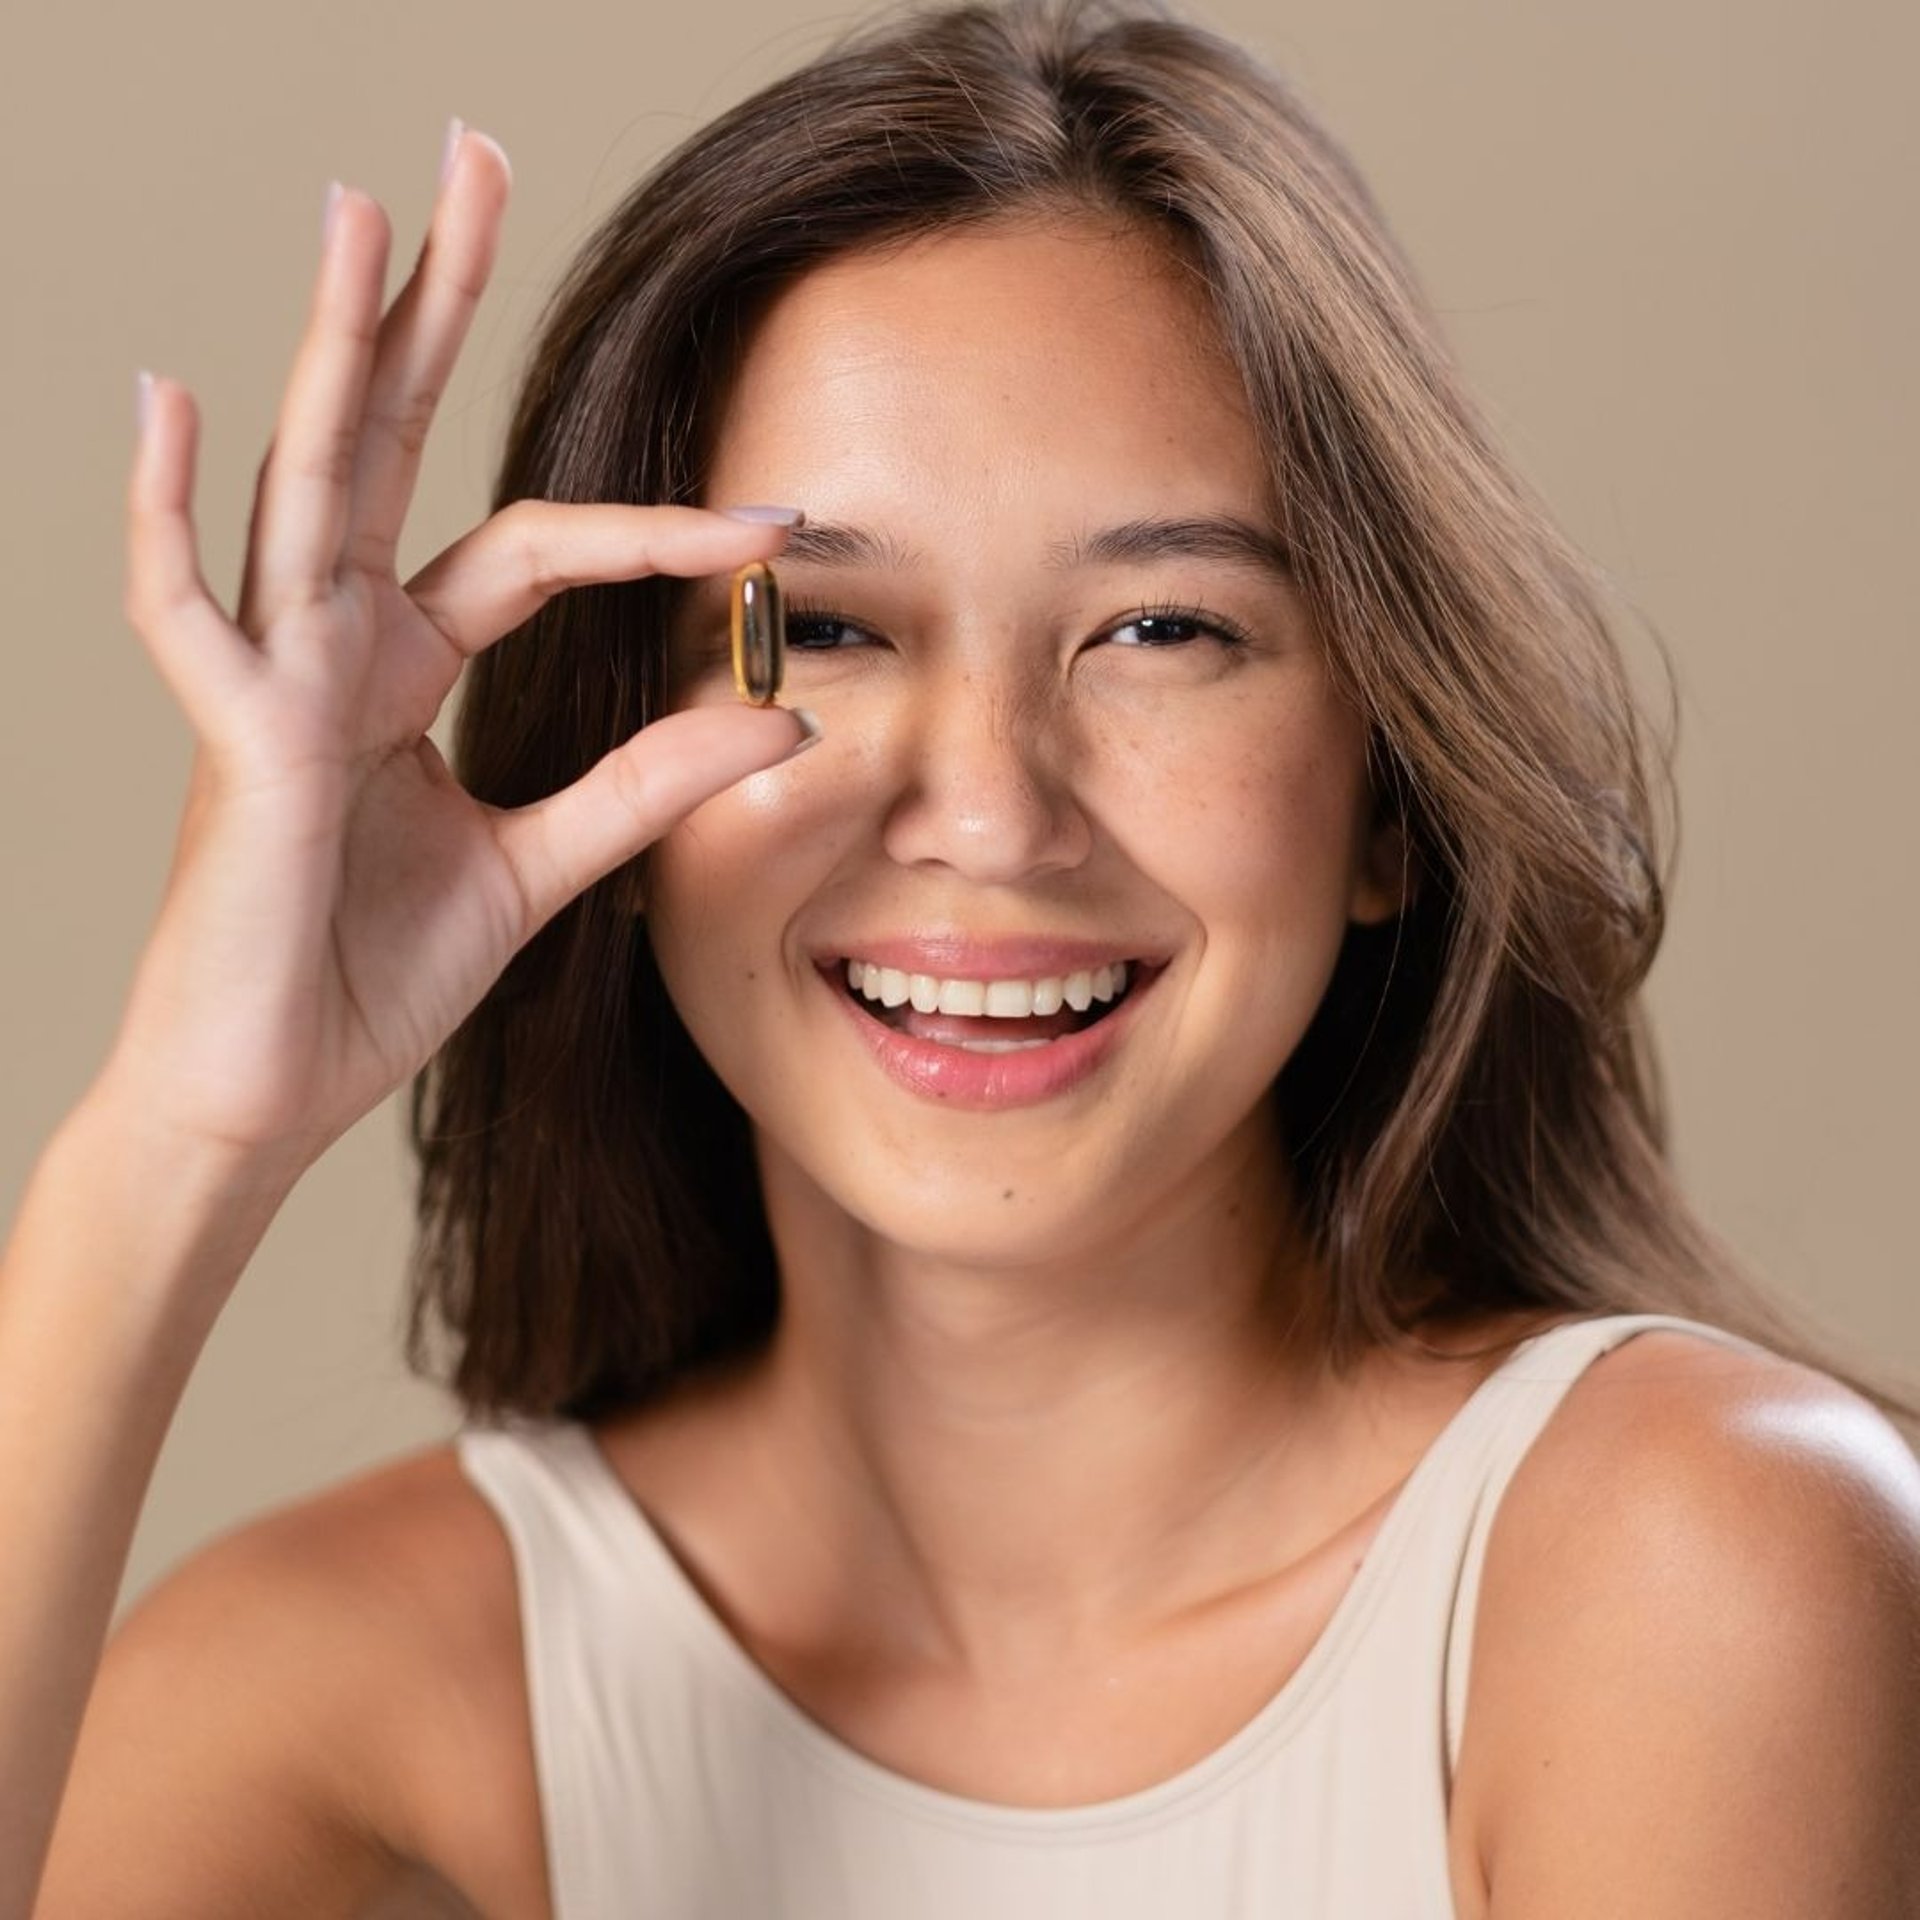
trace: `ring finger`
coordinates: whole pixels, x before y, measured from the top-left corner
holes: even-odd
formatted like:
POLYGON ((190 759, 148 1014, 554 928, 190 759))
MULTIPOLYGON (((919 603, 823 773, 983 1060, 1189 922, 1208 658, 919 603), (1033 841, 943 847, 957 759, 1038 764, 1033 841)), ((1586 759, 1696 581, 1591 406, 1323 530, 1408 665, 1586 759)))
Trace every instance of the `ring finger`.
POLYGON ((240 607, 240 623, 257 641, 285 607, 329 597, 348 521, 349 494, 365 403, 374 363, 390 231, 385 212, 369 196, 338 187, 330 205, 309 316, 257 487, 240 607))

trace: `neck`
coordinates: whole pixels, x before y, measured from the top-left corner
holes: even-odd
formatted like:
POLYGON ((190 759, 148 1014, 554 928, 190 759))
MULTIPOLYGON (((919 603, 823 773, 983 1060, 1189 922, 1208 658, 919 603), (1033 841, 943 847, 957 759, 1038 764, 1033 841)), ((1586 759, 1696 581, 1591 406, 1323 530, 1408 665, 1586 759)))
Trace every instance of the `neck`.
POLYGON ((853 1583, 900 1658, 1012 1676, 1120 1643, 1272 1566, 1276 1474, 1304 1464, 1307 1432, 1325 1433, 1319 1275, 1301 1249, 1276 1143, 1264 1133, 1204 1176, 1153 1224, 1130 1223, 1124 1239, 1043 1265, 978 1264, 889 1244, 855 1223, 776 1150, 762 1149, 770 1221, 782 1261, 782 1311, 772 1344, 755 1371, 769 1466, 816 1549, 819 1576, 853 1583))

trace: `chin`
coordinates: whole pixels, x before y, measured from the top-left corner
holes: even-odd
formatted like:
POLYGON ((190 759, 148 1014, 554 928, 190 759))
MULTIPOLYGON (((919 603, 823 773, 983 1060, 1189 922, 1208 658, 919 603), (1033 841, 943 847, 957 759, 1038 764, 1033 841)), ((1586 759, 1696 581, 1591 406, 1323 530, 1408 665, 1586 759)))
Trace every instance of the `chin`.
MULTIPOLYGON (((962 1146, 949 1134, 937 1151, 930 1144, 868 1139, 852 1150, 850 1135, 830 1130, 842 1151, 793 1155, 763 1132, 760 1155, 771 1217, 784 1232, 830 1241, 843 1230, 906 1258, 988 1271, 1112 1262, 1176 1219, 1217 1212, 1227 1189, 1284 1182, 1284 1172, 1268 1163, 1282 1151, 1263 1100, 1209 1150, 1185 1165, 1172 1165, 1166 1153, 1128 1152, 1126 1136, 1083 1137, 1079 1150, 1055 1142, 1044 1158, 1012 1151, 1005 1139, 962 1146)), ((1159 1143, 1200 1141, 1207 1131, 1197 1114, 1191 1127, 1175 1126, 1159 1143)))
POLYGON ((1115 1227, 1112 1208, 1090 1197, 1081 1203, 1041 1182, 1021 1179, 1002 1173, 973 1183, 944 1182, 939 1192, 846 1197, 839 1205, 877 1241, 912 1260, 987 1271, 1069 1267, 1109 1257, 1126 1231, 1115 1227))

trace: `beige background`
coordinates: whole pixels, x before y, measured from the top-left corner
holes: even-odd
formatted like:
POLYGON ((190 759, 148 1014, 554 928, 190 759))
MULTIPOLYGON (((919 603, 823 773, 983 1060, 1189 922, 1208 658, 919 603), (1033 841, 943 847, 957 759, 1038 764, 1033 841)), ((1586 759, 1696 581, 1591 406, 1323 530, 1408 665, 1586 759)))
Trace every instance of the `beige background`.
MULTIPOLYGON (((1204 14, 1281 63, 1349 144, 1421 268, 1463 358, 1521 463, 1669 641, 1682 679, 1684 848, 1670 943, 1654 979, 1686 1175, 1712 1221, 1865 1354, 1920 1366, 1920 1305, 1909 1226, 1920 1060, 1913 725, 1920 694, 1910 557, 1917 488, 1915 10, 1874 0, 1815 9, 1767 0, 1469 0, 1221 0, 1204 14)), ((325 186, 335 174, 382 197, 396 220, 396 279, 416 246, 450 112, 502 139, 519 183, 496 282, 442 414, 403 562, 414 566, 480 515, 509 390, 537 307, 591 224, 665 146, 857 17, 784 0, 694 9, 567 0, 493 10, 441 0, 50 5, 11 8, 0 63, 6 217, 3 512, 8 668, 1 714, 0 1211, 9 1216, 42 1139, 96 1071, 158 898, 189 757, 188 733, 119 613, 120 503, 139 365, 187 380, 206 413, 199 498, 208 576, 231 587, 255 468, 304 306, 325 186)), ((401 1372, 396 1321, 410 1194, 397 1099, 353 1132, 293 1195, 216 1333, 164 1451, 128 1574, 129 1597, 195 1544, 256 1511, 452 1430, 451 1404, 401 1372)))

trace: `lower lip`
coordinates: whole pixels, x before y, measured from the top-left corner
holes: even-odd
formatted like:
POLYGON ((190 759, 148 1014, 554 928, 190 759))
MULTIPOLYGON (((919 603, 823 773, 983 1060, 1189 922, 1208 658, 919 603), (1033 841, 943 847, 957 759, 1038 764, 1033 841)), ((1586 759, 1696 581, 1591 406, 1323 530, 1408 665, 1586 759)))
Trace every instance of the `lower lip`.
POLYGON ((908 1092, 955 1107, 989 1110, 1028 1106, 1062 1095, 1095 1073, 1128 1031, 1137 1004, 1149 989, 1157 973, 1138 978, 1115 1010, 1094 1025, 1031 1048, 1005 1053, 979 1053, 918 1038, 892 1029, 860 1009, 851 996, 824 970, 820 976, 884 1072, 908 1092))

